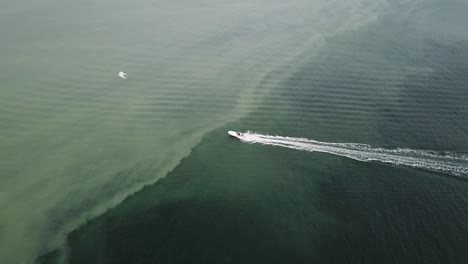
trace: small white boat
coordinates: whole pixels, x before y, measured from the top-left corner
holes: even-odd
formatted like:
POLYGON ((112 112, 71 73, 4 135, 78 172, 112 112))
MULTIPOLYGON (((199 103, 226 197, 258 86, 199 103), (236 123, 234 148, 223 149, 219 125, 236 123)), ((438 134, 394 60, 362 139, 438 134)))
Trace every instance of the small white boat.
POLYGON ((123 72, 119 72, 118 74, 119 78, 120 76, 121 78, 126 80, 127 78, 127 73, 123 72))
POLYGON ((228 131, 228 134, 233 137, 240 139, 244 139, 245 138, 245 134, 240 132, 234 131, 228 131))

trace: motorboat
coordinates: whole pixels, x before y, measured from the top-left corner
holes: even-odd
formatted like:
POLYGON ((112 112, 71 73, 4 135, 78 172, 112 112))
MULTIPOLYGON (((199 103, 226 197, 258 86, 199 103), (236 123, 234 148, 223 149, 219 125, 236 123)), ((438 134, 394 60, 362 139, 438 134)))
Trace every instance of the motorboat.
POLYGON ((245 138, 245 134, 240 132, 234 131, 228 131, 228 134, 233 137, 240 139, 244 139, 245 138))

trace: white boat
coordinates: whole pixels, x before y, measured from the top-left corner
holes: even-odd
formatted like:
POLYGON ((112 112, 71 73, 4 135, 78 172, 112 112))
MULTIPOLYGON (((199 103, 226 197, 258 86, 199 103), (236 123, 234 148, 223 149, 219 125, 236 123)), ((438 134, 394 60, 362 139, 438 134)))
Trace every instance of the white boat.
POLYGON ((240 139, 244 139, 245 138, 245 134, 240 132, 234 131, 228 131, 228 134, 233 137, 240 139))

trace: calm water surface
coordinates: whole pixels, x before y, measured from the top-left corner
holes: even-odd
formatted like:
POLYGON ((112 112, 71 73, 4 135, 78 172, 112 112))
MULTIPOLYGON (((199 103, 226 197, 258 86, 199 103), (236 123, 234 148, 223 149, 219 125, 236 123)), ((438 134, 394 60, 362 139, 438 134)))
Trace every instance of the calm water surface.
POLYGON ((468 182, 465 177, 424 167, 418 168, 372 162, 362 162, 330 154, 243 143, 227 137, 226 130, 251 131, 264 134, 307 138, 327 142, 363 143, 388 149, 406 148, 431 150, 438 155, 459 155, 461 168, 468 168, 468 107, 468 20, 466 16, 467 2, 454 0, 388 1, 351 0, 347 1, 276 1, 256 0, 243 3, 211 0, 194 1, 78 1, 66 3, 51 0, 33 1, 3 2, 0 11, 0 161, 0 263, 410 263, 466 263, 468 259, 468 182), (129 72, 126 82, 116 75, 119 71, 129 72))

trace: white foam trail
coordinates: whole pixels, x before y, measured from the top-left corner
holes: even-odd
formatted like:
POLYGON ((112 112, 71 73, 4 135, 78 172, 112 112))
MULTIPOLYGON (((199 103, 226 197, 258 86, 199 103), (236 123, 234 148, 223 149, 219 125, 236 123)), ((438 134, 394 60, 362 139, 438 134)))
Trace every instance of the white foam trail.
POLYGON ((447 173, 457 176, 465 177, 468 176, 468 155, 446 152, 442 153, 438 153, 434 151, 403 148, 390 149, 375 147, 366 144, 354 143, 340 143, 322 142, 310 139, 264 135, 248 132, 246 132, 242 141, 250 143, 257 143, 313 152, 321 152, 341 156, 360 161, 366 162, 373 161, 396 165, 406 166, 410 167, 430 170, 447 173))

